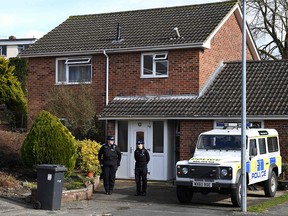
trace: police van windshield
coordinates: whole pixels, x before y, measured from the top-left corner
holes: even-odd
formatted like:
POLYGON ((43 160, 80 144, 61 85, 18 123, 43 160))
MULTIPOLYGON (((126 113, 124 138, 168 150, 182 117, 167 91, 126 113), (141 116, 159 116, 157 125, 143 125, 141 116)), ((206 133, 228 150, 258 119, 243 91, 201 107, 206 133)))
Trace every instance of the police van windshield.
POLYGON ((208 150, 210 149, 229 150, 240 150, 241 148, 241 136, 239 135, 201 135, 197 146, 198 149, 204 149, 208 150))

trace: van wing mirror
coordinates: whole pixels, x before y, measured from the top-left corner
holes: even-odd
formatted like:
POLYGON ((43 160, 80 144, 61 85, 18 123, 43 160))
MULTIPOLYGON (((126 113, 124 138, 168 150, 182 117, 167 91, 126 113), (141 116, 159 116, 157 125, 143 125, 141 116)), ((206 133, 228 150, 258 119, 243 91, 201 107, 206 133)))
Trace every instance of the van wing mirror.
POLYGON ((190 147, 190 151, 191 159, 194 155, 195 151, 195 147, 191 145, 190 147))

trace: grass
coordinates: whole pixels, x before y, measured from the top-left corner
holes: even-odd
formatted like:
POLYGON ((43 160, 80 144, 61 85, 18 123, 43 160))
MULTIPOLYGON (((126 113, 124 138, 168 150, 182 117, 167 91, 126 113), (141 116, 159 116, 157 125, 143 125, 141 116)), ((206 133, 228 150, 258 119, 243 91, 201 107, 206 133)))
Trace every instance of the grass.
POLYGON ((287 193, 283 195, 266 201, 260 204, 248 207, 247 210, 249 212, 253 212, 262 213, 269 209, 270 208, 274 207, 281 204, 288 202, 288 193, 287 193))

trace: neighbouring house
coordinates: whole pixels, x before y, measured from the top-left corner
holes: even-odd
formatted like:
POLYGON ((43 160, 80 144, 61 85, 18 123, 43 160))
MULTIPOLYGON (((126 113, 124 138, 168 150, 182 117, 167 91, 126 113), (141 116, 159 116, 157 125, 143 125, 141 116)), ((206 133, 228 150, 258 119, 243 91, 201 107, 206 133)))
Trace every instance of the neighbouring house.
MULTIPOLYGON (((123 157, 117 174, 118 178, 134 178, 134 151, 136 147, 136 140, 143 139, 151 157, 148 178, 152 180, 167 180, 175 177, 175 164, 177 160, 189 158, 191 145, 194 145, 199 133, 214 128, 219 121, 240 121, 241 113, 240 99, 241 65, 238 61, 242 58, 242 16, 238 0, 214 3, 162 8, 90 15, 72 16, 40 39, 20 55, 28 59, 28 101, 30 125, 47 103, 46 93, 53 87, 80 88, 80 84, 90 85, 93 89, 96 105, 95 110, 100 120, 107 121, 107 134, 115 134, 117 143, 120 147, 123 157)), ((247 59, 252 61, 248 63, 248 121, 263 126, 279 128, 283 149, 288 138, 285 128, 288 124, 285 114, 285 105, 276 105, 272 103, 286 100, 282 86, 277 82, 284 81, 286 62, 261 62, 254 42, 249 31, 247 31, 247 59), (273 90, 272 83, 278 88, 273 90), (276 72, 282 79, 275 76, 276 72), (277 98, 269 94, 276 94, 277 98)))
POLYGON ((33 44, 36 40, 36 38, 21 38, 17 39, 15 36, 11 36, 7 39, 1 39, 0 37, 0 56, 3 56, 7 58, 15 57, 19 56, 17 55, 29 47, 29 45, 33 44))

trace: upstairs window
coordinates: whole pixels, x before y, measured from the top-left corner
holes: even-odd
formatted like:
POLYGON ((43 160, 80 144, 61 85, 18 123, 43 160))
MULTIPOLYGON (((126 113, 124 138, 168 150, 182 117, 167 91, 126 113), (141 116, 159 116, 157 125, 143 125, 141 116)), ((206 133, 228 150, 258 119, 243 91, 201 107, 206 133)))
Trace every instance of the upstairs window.
POLYGON ((7 54, 7 46, 2 45, 1 47, 0 45, 0 56, 6 56, 7 54))
POLYGON ((56 60, 56 83, 59 84, 72 84, 87 83, 91 83, 92 78, 91 59, 90 57, 83 57, 81 58, 61 58, 56 60))
POLYGON ((168 53, 144 53, 146 54, 142 54, 142 59, 141 76, 142 78, 147 77, 149 78, 154 77, 168 77, 168 53))
POLYGON ((18 45, 18 53, 20 53, 29 47, 27 46, 29 45, 18 45))

